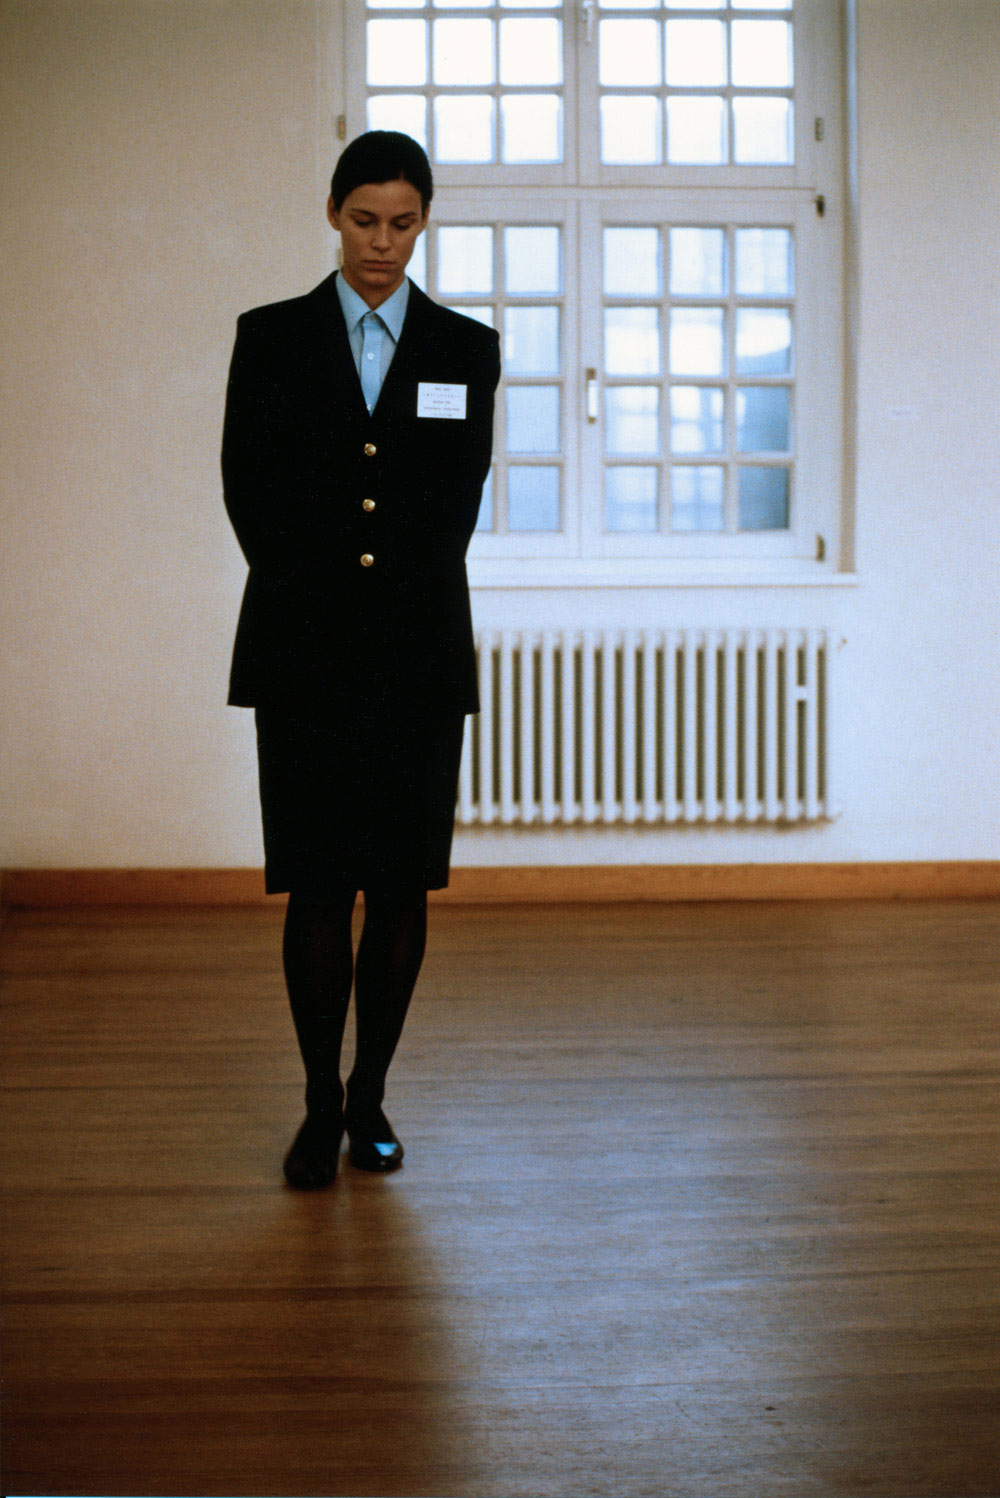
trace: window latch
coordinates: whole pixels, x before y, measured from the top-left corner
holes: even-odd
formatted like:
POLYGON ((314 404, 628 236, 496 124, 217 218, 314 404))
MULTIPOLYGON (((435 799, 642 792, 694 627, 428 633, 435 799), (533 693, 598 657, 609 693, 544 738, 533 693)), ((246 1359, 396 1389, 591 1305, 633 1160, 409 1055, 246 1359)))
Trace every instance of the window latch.
POLYGON ((581 0, 581 14, 584 24, 585 41, 588 45, 593 42, 594 27, 597 9, 597 0, 581 0))
POLYGON ((599 409, 597 372, 596 368, 587 368, 585 372, 586 388, 586 414, 588 423, 597 422, 599 409))

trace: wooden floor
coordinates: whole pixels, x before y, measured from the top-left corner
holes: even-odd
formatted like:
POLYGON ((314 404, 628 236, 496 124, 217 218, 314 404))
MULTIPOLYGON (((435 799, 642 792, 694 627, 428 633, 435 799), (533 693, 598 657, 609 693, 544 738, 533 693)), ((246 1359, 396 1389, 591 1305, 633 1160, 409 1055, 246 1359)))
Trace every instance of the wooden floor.
POLYGON ((14 912, 1 938, 5 985, 5 1494, 418 1495, 998 1495, 1000 1482, 1000 903, 767 904, 434 910, 430 948, 387 1106, 408 1150, 405 1170, 384 1182, 345 1169, 330 1192, 300 1196, 281 1186, 280 1159, 300 1116, 301 1081, 278 966, 281 910, 14 912))

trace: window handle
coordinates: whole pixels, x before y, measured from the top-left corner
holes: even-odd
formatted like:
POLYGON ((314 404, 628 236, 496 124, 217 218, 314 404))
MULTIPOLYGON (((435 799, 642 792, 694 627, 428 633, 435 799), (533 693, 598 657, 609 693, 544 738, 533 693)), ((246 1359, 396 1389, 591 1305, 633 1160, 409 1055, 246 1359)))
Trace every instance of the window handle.
POLYGON ((599 411, 598 382, 596 368, 587 368, 585 372, 586 390, 586 413, 588 423, 597 422, 599 411))
POLYGON ((592 43, 597 9, 597 0, 581 0, 581 13, 584 21, 585 39, 587 44, 592 43))

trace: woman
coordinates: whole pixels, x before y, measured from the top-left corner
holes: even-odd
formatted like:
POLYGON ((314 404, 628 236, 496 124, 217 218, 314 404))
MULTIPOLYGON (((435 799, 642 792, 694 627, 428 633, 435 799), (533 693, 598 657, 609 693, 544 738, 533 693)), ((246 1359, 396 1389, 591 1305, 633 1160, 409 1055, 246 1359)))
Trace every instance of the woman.
POLYGON ((306 295, 241 315, 228 386, 222 457, 225 504, 250 568, 235 641, 229 702, 256 709, 266 889, 289 892, 283 944, 284 972, 306 1076, 306 1117, 283 1164, 286 1178, 295 1188, 322 1188, 334 1179, 345 1128, 352 1165, 379 1173, 399 1168, 404 1152, 382 1109, 386 1074, 401 1032, 426 945, 426 890, 447 885, 464 715, 479 708, 465 560, 491 458, 493 397, 500 374, 497 333, 431 302, 404 274, 418 238, 426 226, 433 189, 430 166, 420 146, 403 134, 375 131, 348 145, 333 175, 326 216, 341 236, 343 268, 306 295), (353 978, 358 1048, 345 1093, 340 1077, 340 1048, 353 978), (365 895, 365 922, 354 962, 350 917, 359 888, 365 895))

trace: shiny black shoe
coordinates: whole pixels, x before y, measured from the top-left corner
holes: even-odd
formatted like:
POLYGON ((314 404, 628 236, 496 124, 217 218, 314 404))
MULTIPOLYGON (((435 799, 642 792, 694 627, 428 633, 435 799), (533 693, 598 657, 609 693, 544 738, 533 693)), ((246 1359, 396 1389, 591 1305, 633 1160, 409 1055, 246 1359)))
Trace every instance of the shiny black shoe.
POLYGON ((404 1148, 383 1113, 380 1109, 372 1121, 347 1121, 347 1130, 349 1138, 349 1161, 355 1168, 374 1173, 388 1173, 399 1169, 403 1164, 404 1148))
POLYGON ((285 1178, 289 1185, 299 1190, 316 1190, 330 1185, 336 1177, 344 1126, 342 1117, 307 1114, 284 1160, 283 1169, 285 1178))

